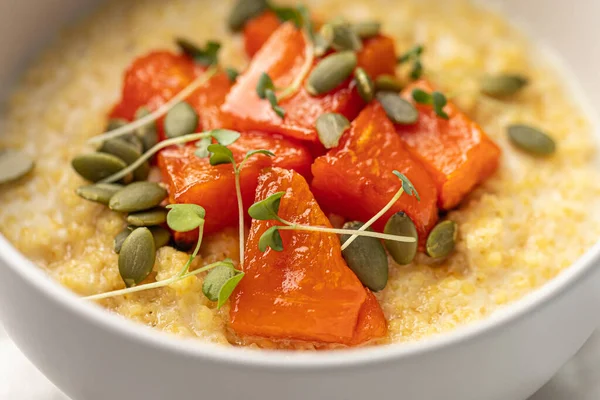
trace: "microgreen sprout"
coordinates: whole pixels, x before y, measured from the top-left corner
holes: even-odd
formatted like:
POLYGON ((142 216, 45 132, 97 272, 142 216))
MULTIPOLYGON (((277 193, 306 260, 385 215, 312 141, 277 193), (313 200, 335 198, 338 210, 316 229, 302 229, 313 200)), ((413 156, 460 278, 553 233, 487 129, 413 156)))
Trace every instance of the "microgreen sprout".
POLYGON ((163 116, 177 104, 184 100, 200 87, 207 83, 215 74, 218 70, 216 66, 213 65, 206 70, 205 73, 199 76, 167 102, 154 111, 137 120, 92 138, 87 142, 91 144, 98 144, 110 139, 122 136, 142 128, 163 116))
POLYGON ((264 71, 259 78, 256 87, 256 92, 260 99, 267 99, 271 105, 272 108, 282 119, 285 115, 285 111, 282 107, 278 105, 278 100, 277 96, 275 92, 275 86, 272 80, 269 75, 264 71))
POLYGON ((197 63, 205 66, 218 65, 218 54, 221 47, 221 43, 214 41, 208 41, 204 48, 201 47, 184 38, 177 38, 176 43, 183 53, 192 58, 197 63))
POLYGON ((266 72, 262 74, 257 85, 257 91, 261 99, 267 99, 270 103, 274 111, 283 119, 285 112, 279 103, 297 93, 305 79, 310 72, 314 63, 315 53, 315 34, 313 24, 308 10, 304 5, 300 5, 294 8, 286 7, 279 7, 270 5, 271 10, 275 12, 279 19, 283 21, 292 21, 302 31, 306 44, 306 48, 304 58, 304 62, 299 72, 289 86, 280 88, 274 86, 272 81, 266 72))
POLYGON ((218 266, 209 271, 207 275, 205 276, 202 288, 204 294, 209 300, 217 302, 217 308, 220 309, 228 299, 237 285, 245 275, 244 273, 235 269, 231 260, 224 260, 227 264, 218 266))
POLYGON ((205 210, 200 206, 192 204, 174 204, 167 206, 169 212, 167 216, 167 224, 173 230, 179 232, 187 232, 198 228, 198 237, 196 247, 186 263, 182 268, 179 273, 165 280, 155 282, 85 297, 87 300, 98 300, 156 288, 165 287, 194 275, 219 267, 223 267, 230 268, 234 273, 233 278, 237 277, 235 281, 229 279, 223 282, 222 286, 218 291, 218 307, 221 307, 224 302, 228 299, 236 285, 243 276, 242 272, 235 270, 232 260, 224 260, 210 264, 190 272, 189 268, 199 251, 203 237, 203 230, 205 219, 205 210))
POLYGON ((239 75, 239 71, 232 67, 228 67, 224 69, 224 70, 230 82, 232 83, 236 82, 237 78, 239 75))
POLYGON ((414 101, 420 104, 431 105, 437 115, 441 118, 445 119, 449 119, 448 114, 443 110, 447 103, 447 99, 445 95, 439 91, 435 91, 431 93, 428 93, 421 89, 417 88, 413 90, 412 95, 414 101))
POLYGON ((211 165, 232 164, 234 172, 235 187, 238 206, 239 226, 239 241, 240 265, 243 265, 244 257, 245 238, 244 219, 244 208, 241 190, 240 177, 241 170, 248 159, 254 155, 261 154, 271 157, 275 155, 275 154, 267 150, 262 149, 252 150, 247 153, 242 161, 238 164, 237 164, 231 151, 225 145, 219 144, 210 144, 207 149, 209 153, 209 161, 211 165))
POLYGON ((259 251, 265 251, 269 247, 275 251, 283 251, 283 245, 281 237, 279 232, 283 230, 291 230, 317 232, 345 235, 352 235, 348 239, 342 246, 342 251, 346 248, 359 236, 364 236, 393 241, 410 243, 415 241, 415 238, 387 234, 369 231, 367 229, 380 218, 396 203, 403 193, 414 197, 418 200, 420 200, 418 193, 408 178, 399 172, 395 171, 393 172, 402 182, 402 186, 385 206, 372 218, 364 224, 361 228, 356 230, 331 228, 319 226, 313 226, 298 224, 282 219, 278 214, 281 201, 286 192, 277 192, 254 204, 248 210, 249 214, 253 219, 260 220, 269 220, 276 221, 282 224, 272 226, 264 232, 259 240, 259 251))
POLYGON ((400 64, 404 64, 412 61, 412 68, 410 74, 411 80, 418 80, 423 74, 423 65, 421 60, 421 56, 424 50, 424 46, 420 45, 416 45, 398 58, 397 61, 400 64))
POLYGON ((233 143, 241 135, 237 132, 223 129, 216 129, 199 133, 195 133, 181 136, 165 140, 160 142, 143 154, 134 162, 125 168, 110 176, 102 180, 100 183, 107 183, 116 182, 134 171, 155 154, 165 148, 177 144, 182 144, 195 141, 200 141, 197 145, 199 149, 196 153, 200 152, 202 154, 214 138, 219 143, 226 145, 233 143))

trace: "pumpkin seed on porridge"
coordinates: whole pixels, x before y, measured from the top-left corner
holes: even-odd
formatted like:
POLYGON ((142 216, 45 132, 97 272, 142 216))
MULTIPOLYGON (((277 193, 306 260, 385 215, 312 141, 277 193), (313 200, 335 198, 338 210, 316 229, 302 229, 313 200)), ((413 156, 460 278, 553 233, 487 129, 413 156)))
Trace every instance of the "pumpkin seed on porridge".
POLYGON ((583 109, 567 91, 564 78, 531 43, 500 16, 463 0, 397 2, 392 13, 386 1, 307 0, 301 8, 287 0, 206 3, 188 0, 111 2, 63 32, 25 73, 7 105, 0 146, 0 232, 53 279, 115 313, 163 331, 225 345, 247 345, 265 348, 324 349, 420 340, 484 318, 551 280, 590 248, 600 237, 600 175, 592 163, 597 151, 583 109), (266 13, 274 13, 275 24, 249 25, 266 13))

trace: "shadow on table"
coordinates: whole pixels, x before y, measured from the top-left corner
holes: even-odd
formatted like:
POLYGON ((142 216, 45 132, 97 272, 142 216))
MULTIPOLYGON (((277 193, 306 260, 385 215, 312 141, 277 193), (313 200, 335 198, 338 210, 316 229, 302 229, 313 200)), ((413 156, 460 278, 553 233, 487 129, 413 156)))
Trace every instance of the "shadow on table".
POLYGON ((533 396, 528 400, 596 400, 600 399, 600 360, 600 331, 597 331, 588 341, 572 360, 563 367, 555 377, 533 396))

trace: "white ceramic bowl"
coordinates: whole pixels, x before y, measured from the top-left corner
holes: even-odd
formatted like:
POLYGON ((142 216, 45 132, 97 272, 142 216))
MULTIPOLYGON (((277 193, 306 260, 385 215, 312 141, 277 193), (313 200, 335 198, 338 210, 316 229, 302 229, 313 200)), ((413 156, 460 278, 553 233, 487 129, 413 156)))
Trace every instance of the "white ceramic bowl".
MULTIPOLYGON (((510 307, 479 323, 418 343, 330 353, 301 353, 261 352, 235 348, 226 348, 170 337, 124 320, 78 298, 52 281, 14 249, 4 238, 0 237, 0 316, 8 332, 24 353, 63 391, 75 400, 140 399, 149 400, 215 398, 224 399, 296 400, 317 399, 400 399, 497 400, 524 399, 540 387, 578 350, 597 325, 597 306, 600 299, 600 246, 596 246, 570 268, 548 284, 510 307)), ((587 104, 600 104, 600 49, 597 20, 600 13, 600 2, 596 0, 506 0, 494 2, 535 36, 551 46, 565 62, 578 81, 587 104)), ((94 6, 95 0, 5 0, 0 3, 0 89, 5 95, 22 63, 60 26, 80 12, 94 6)))

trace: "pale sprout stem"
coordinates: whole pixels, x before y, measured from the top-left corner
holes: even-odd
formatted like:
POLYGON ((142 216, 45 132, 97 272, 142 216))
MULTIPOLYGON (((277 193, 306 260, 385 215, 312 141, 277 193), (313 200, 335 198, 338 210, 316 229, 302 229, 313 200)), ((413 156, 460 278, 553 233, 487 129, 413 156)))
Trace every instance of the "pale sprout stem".
POLYGON ((314 61, 314 47, 307 35, 303 30, 304 41, 305 39, 306 44, 305 61, 295 79, 288 87, 283 89, 277 96, 278 101, 284 100, 292 96, 297 92, 312 68, 314 61))
POLYGON ((99 183, 108 183, 117 181, 128 175, 130 173, 134 171, 159 151, 172 145, 181 144, 202 139, 211 136, 211 133, 195 133, 174 138, 169 139, 162 141, 154 146, 137 159, 137 160, 125 168, 114 174, 100 181, 99 183))
POLYGON ((128 124, 100 135, 94 137, 89 140, 88 143, 93 144, 98 144, 110 139, 115 138, 130 133, 151 123, 161 117, 167 114, 170 109, 180 102, 184 100, 200 87, 207 83, 210 78, 217 72, 217 66, 212 66, 199 76, 187 86, 178 93, 171 99, 156 110, 141 118, 128 124))
POLYGON ((229 266, 232 264, 221 261, 219 261, 180 276, 181 275, 177 275, 165 280, 160 281, 119 290, 112 291, 90 296, 84 297, 82 298, 86 300, 99 300, 132 293, 168 286, 176 282, 209 270, 218 266, 223 265, 229 266))
POLYGON ((193 252, 190 256, 188 260, 178 275, 180 277, 186 274, 188 271, 191 264, 197 255, 200 249, 202 242, 203 238, 203 234, 204 222, 202 222, 202 224, 198 227, 199 233, 199 235, 196 246, 193 252))
POLYGON ((237 201, 238 206, 239 224, 239 246, 240 260, 239 264, 241 270, 244 262, 244 243, 245 239, 244 216, 244 212, 240 181, 240 170, 236 167, 234 162, 233 166, 235 173, 235 185, 237 201))
POLYGON ((311 226, 295 224, 284 221, 283 222, 290 225, 279 227, 279 230, 293 230, 328 233, 344 235, 347 234, 353 234, 357 236, 361 236, 372 237, 387 240, 410 243, 415 242, 415 238, 387 234, 375 232, 344 229, 331 228, 316 226, 311 226))
MULTIPOLYGON (((366 231, 369 227, 385 214, 393 205, 397 202, 404 192, 403 186, 399 190, 385 206, 375 215, 362 226, 357 230, 360 232, 366 231)), ((341 249, 343 251, 360 235, 354 234, 350 237, 342 244, 341 249)))

